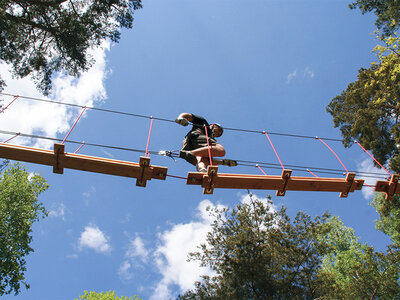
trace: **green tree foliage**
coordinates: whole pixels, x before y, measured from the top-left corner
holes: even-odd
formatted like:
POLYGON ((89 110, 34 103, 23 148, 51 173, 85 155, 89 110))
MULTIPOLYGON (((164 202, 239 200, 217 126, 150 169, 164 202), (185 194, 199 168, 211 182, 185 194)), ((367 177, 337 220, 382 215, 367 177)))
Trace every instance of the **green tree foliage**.
POLYGON ((389 235, 392 241, 396 245, 400 245, 400 195, 396 195, 390 200, 386 200, 384 193, 379 193, 373 198, 372 204, 376 209, 379 214, 380 218, 376 223, 376 228, 386 234, 389 235))
POLYGON ((392 34, 399 28, 400 12, 400 2, 397 0, 358 0, 348 6, 352 9, 356 9, 359 8, 363 14, 370 12, 374 12, 377 17, 377 19, 375 23, 378 29, 380 29, 385 37, 386 37, 392 34))
POLYGON ((30 175, 20 164, 16 164, 3 171, 0 177, 0 295, 13 293, 18 294, 22 283, 27 288, 30 286, 25 282, 24 273, 26 270, 26 266, 25 256, 34 251, 30 246, 32 239, 31 233, 33 223, 48 214, 42 204, 38 202, 38 196, 49 187, 46 182, 40 175, 30 175))
POLYGON ((140 298, 136 295, 133 297, 122 296, 120 297, 116 295, 115 296, 115 291, 102 292, 98 293, 93 291, 87 292, 89 291, 84 291, 84 295, 79 296, 79 299, 74 299, 77 300, 142 300, 142 298, 140 298))
POLYGON ((46 94, 51 87, 51 77, 54 72, 65 71, 71 75, 76 76, 90 67, 93 61, 87 53, 88 49, 98 46, 107 38, 114 42, 118 42, 120 35, 120 28, 131 28, 133 20, 133 11, 142 7, 141 0, 104 0, 100 1, 78 0, 50 0, 18 1, 0 0, 0 60, 12 65, 14 75, 21 77, 33 75, 39 88, 46 94))
POLYGON ((317 290, 317 273, 321 264, 321 253, 325 253, 327 248, 318 242, 318 238, 325 230, 324 224, 328 218, 327 214, 313 220, 307 215, 300 212, 292 222, 283 208, 276 212, 272 207, 271 202, 265 203, 257 199, 253 199, 250 204, 241 204, 231 211, 227 210, 212 209, 210 213, 216 218, 211 231, 207 236, 207 242, 201 245, 201 251, 190 254, 190 259, 198 261, 204 266, 210 267, 217 274, 212 277, 203 277, 203 282, 197 282, 194 290, 188 291, 179 299, 306 299, 315 299, 317 290))
POLYGON ((400 156, 398 156, 398 145, 400 145, 400 104, 399 100, 400 94, 400 55, 398 51, 400 39, 395 35, 382 39, 385 45, 375 47, 374 51, 377 55, 378 61, 371 64, 370 68, 359 70, 357 81, 350 83, 345 91, 331 101, 326 109, 332 116, 335 127, 339 127, 344 139, 344 144, 347 148, 353 144, 354 139, 359 141, 364 147, 371 150, 376 159, 383 164, 389 161, 393 172, 400 172, 400 156))
POLYGON ((324 244, 328 246, 329 250, 328 254, 324 256, 323 263, 318 275, 319 279, 319 299, 398 299, 400 296, 400 288, 399 284, 400 276, 400 252, 396 247, 390 246, 387 253, 375 252, 373 248, 363 244, 359 243, 352 229, 345 227, 343 223, 333 216, 326 225, 329 229, 327 234, 322 237, 324 244))
POLYGON ((203 276, 202 281, 195 283, 195 288, 180 296, 179 299, 340 299, 400 299, 400 252, 398 246, 389 246, 387 253, 376 252, 373 248, 359 242, 352 229, 347 227, 336 217, 331 217, 327 214, 313 219, 300 211, 292 222, 282 207, 279 211, 271 210, 271 202, 264 203, 254 198, 251 203, 238 205, 236 209, 231 210, 211 209, 210 214, 216 218, 208 235, 206 243, 201 245, 199 252, 191 253, 189 258, 200 262, 202 266, 210 267, 215 273, 213 277, 203 276))

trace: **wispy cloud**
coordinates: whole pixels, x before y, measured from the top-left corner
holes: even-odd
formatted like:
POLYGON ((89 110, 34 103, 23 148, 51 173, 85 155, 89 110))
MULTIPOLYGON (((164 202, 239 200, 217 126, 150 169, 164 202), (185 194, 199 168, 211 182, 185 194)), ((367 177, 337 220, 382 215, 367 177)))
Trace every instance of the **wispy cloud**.
POLYGON ((296 70, 292 71, 292 72, 288 74, 287 79, 287 83, 289 84, 297 75, 297 70, 296 70))
POLYGON ((146 249, 144 241, 137 235, 135 238, 129 241, 129 245, 127 250, 125 253, 125 260, 121 264, 118 270, 118 274, 121 279, 125 281, 128 281, 134 278, 134 273, 133 268, 143 265, 147 263, 151 250, 146 249))
POLYGON ((313 79, 315 76, 315 72, 308 66, 304 67, 306 68, 300 69, 301 70, 296 69, 288 74, 287 77, 287 81, 286 79, 287 84, 289 84, 296 78, 306 78, 313 79))
POLYGON ((60 218, 64 221, 66 221, 65 212, 66 214, 66 205, 63 203, 59 203, 61 204, 55 205, 49 212, 49 217, 56 218, 60 218))
POLYGON ((108 253, 112 250, 111 246, 109 242, 109 238, 94 224, 88 224, 90 225, 86 226, 79 239, 79 247, 80 249, 87 248, 99 253, 108 253))

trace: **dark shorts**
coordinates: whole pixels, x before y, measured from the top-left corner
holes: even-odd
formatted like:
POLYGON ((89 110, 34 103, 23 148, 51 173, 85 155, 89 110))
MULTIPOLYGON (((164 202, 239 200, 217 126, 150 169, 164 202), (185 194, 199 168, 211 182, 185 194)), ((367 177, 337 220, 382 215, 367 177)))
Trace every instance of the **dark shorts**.
MULTIPOLYGON (((208 146, 207 141, 207 136, 196 132, 193 132, 186 136, 182 144, 182 150, 190 151, 191 150, 197 149, 202 147, 206 147, 208 146)), ((217 144, 216 140, 212 138, 209 138, 209 142, 210 146, 213 145, 217 144)))

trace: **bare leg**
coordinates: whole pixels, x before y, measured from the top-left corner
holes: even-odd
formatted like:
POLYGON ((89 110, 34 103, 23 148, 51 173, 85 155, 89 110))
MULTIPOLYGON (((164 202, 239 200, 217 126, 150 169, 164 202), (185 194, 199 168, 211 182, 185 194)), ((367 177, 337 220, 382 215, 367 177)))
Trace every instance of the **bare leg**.
MULTIPOLYGON (((209 158, 207 157, 197 157, 198 162, 196 166, 196 168, 198 172, 205 172, 210 164, 209 158)), ((222 161, 220 160, 215 160, 213 159, 212 161, 213 165, 221 165, 222 163, 222 161)))
MULTIPOLYGON (((224 147, 220 144, 217 143, 217 144, 210 146, 211 157, 212 156, 222 157, 225 156, 225 151, 224 147)), ((209 155, 209 150, 208 146, 206 146, 204 147, 198 148, 190 151, 193 155, 203 157, 208 157, 209 155)))

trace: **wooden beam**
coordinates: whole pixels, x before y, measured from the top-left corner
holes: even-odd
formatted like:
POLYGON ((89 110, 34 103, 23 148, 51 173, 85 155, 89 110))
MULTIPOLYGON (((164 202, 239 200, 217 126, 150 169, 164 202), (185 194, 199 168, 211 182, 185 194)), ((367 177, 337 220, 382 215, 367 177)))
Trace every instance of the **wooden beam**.
POLYGON ((398 183, 400 176, 399 174, 393 174, 391 177, 390 181, 377 181, 375 187, 375 191, 377 192, 381 192, 386 193, 386 200, 391 200, 395 194, 400 194, 400 186, 398 183))
POLYGON ((120 176, 124 177, 137 178, 140 182, 137 186, 146 186, 146 181, 153 179, 166 180, 167 171, 167 167, 155 166, 150 165, 150 158, 141 158, 141 163, 137 163, 104 158, 64 152, 64 144, 54 144, 54 151, 35 148, 22 146, 12 145, 0 143, 0 158, 8 159, 46 165, 53 166, 53 172, 62 174, 64 168, 79 170, 98 173, 120 176))
POLYGON ((356 190, 361 190, 365 180, 352 178, 354 179, 350 180, 352 175, 345 179, 341 178, 325 178, 303 177, 297 177, 291 176, 291 170, 284 170, 283 174, 279 176, 251 175, 243 174, 230 174, 216 173, 211 180, 212 186, 210 186, 210 175, 207 173, 189 172, 187 178, 187 185, 199 185, 208 190, 208 193, 212 193, 213 188, 246 189, 275 190, 280 194, 284 193, 286 190, 299 191, 314 191, 337 192, 341 193, 342 197, 356 190))

